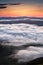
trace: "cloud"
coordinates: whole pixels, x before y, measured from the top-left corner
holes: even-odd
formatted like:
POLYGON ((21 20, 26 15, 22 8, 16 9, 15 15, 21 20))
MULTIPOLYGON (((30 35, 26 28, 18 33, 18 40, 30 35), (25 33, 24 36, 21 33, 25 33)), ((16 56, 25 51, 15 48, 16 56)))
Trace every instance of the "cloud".
POLYGON ((0 4, 0 9, 2 9, 7 8, 7 4, 0 4))
POLYGON ((39 26, 27 24, 15 24, 9 25, 11 24, 8 25, 4 24, 3 26, 3 23, 0 27, 0 39, 5 40, 7 40, 10 41, 9 42, 9 44, 7 42, 8 41, 6 41, 6 43, 5 46, 6 44, 9 45, 11 46, 11 45, 14 46, 21 46, 25 45, 36 44, 34 45, 41 44, 39 45, 43 44, 43 26, 39 26))
POLYGON ((0 9, 8 8, 7 7, 7 5, 21 5, 21 3, 7 3, 9 4, 5 3, 7 4, 0 4, 0 9))
POLYGON ((22 3, 3 3, 5 4, 0 4, 0 6, 12 5, 20 5, 22 3))
POLYGON ((4 9, 8 7, 6 6, 0 6, 0 9, 4 9))
POLYGON ((19 64, 21 62, 28 62, 38 58, 43 57, 43 47, 37 47, 31 46, 23 50, 18 50, 18 52, 14 55, 13 53, 12 57, 14 60, 14 58, 18 59, 19 64))
POLYGON ((2 9, 7 8, 6 4, 0 4, 0 9, 2 9))
POLYGON ((21 5, 21 3, 10 3, 7 5, 21 5))
POLYGON ((7 46, 5 45, 10 46, 14 46, 15 47, 14 50, 13 54, 9 55, 9 57, 13 59, 17 59, 19 63, 22 62, 28 62, 38 58, 43 57, 43 45, 41 44, 43 44, 43 26, 32 25, 28 24, 22 24, 24 23, 20 24, 7 24, 9 25, 3 24, 5 25, 1 24, 0 25, 0 39, 1 43, 0 44, 4 45, 7 46), (37 47, 35 47, 39 44, 42 45, 37 47), (37 45, 35 46, 31 46, 31 44, 33 45, 37 45), (27 48, 26 46, 27 44, 27 48), (29 45, 30 45, 30 46, 29 47, 29 45))

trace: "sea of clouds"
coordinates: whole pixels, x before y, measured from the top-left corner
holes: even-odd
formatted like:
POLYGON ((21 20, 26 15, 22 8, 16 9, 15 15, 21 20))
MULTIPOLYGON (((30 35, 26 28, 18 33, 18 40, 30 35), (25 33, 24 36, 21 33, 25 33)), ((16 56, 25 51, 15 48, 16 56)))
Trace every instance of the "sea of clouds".
POLYGON ((24 49, 19 50, 15 53, 17 54, 12 54, 10 57, 18 59, 18 62, 27 62, 40 57, 43 57, 43 31, 43 26, 39 26, 35 25, 26 24, 20 23, 22 24, 0 24, 0 41, 2 45, 14 46, 18 47, 19 45, 19 47, 25 45, 35 44, 35 45, 39 44, 42 45, 42 46, 39 47, 29 46, 24 49))
POLYGON ((6 46, 8 40, 9 44, 10 45, 18 46, 27 44, 34 43, 39 44, 37 43, 42 44, 43 44, 43 26, 32 25, 28 24, 22 24, 24 23, 20 24, 13 24, 9 25, 11 24, 6 25, 4 24, 5 25, 1 24, 0 27, 0 40, 3 40, 1 41, 6 42, 5 44, 6 46), (15 43, 15 44, 14 45, 14 43, 15 43))

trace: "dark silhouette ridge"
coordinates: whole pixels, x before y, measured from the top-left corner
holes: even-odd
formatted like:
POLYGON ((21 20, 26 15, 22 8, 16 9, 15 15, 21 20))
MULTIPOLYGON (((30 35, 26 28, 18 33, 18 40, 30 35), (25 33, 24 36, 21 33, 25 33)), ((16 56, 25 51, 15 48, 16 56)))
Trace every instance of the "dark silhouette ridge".
POLYGON ((30 24, 34 24, 39 26, 43 26, 43 21, 0 21, 0 24, 18 24, 23 23, 30 24))
POLYGON ((43 21, 39 21, 41 20, 38 21, 34 20, 35 21, 30 20, 35 18, 36 19, 43 19, 43 18, 39 18, 35 17, 37 18, 33 17, 0 17, 0 24, 16 24, 23 23, 30 24, 34 24, 39 26, 43 26, 43 21), (21 20, 13 21, 16 19, 21 19, 21 20), (31 18, 29 19, 23 20, 25 18, 31 18), (7 20, 12 20, 10 21, 6 21, 7 20), (5 21, 3 21, 4 19, 5 21), (2 20, 2 21, 1 22, 1 20, 2 20))

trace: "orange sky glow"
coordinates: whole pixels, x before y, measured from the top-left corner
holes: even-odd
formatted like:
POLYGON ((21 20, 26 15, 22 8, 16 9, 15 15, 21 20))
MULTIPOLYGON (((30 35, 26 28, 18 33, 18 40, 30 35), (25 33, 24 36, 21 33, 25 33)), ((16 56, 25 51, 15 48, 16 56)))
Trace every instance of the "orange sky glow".
POLYGON ((20 5, 7 5, 7 8, 3 9, 0 9, 0 16, 7 16, 11 17, 15 16, 13 17, 18 16, 32 16, 35 17, 33 16, 37 17, 40 16, 38 17, 43 17, 43 7, 39 5, 31 4, 33 5, 29 4, 30 5, 26 4, 22 4, 20 5))

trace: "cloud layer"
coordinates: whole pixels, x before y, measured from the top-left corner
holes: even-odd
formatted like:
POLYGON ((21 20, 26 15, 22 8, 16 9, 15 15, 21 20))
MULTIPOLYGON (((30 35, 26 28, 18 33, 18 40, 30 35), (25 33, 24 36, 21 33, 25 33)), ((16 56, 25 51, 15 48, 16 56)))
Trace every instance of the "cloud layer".
POLYGON ((14 59, 17 59, 18 63, 23 62, 23 63, 28 62, 34 60, 34 59, 40 58, 40 57, 43 57, 43 26, 31 25, 30 24, 23 24, 23 23, 22 24, 7 24, 6 26, 5 24, 0 24, 0 41, 1 43, 0 44, 5 45, 6 46, 7 45, 7 46, 14 46, 15 48, 14 48, 14 51, 12 50, 13 51, 13 54, 11 54, 9 57, 14 59), (42 45, 42 46, 37 46, 38 44, 42 45), (31 43, 32 45, 36 45, 36 46, 31 46, 31 43), (24 45, 25 45, 25 46, 24 45), (27 45, 27 46, 26 46, 27 45), (29 45, 30 45, 30 46, 29 45), (36 46, 37 46, 37 47, 36 46))
MULTIPOLYGON (((0 27, 0 39, 2 39, 4 43, 6 40, 5 46, 7 42, 7 40, 10 44, 9 45, 19 46, 29 44, 33 43, 32 44, 34 43, 37 44, 43 44, 43 26, 39 26, 27 24, 13 24, 9 25, 11 24, 5 25, 1 24, 0 27)), ((7 45, 8 45, 8 44, 7 43, 7 45)))
POLYGON ((40 47, 36 47, 32 46, 34 47, 31 46, 26 49, 24 50, 19 50, 17 54, 14 56, 13 54, 13 59, 14 57, 17 58, 19 63, 22 62, 28 62, 33 60, 37 58, 43 57, 43 46, 42 48, 40 47))

